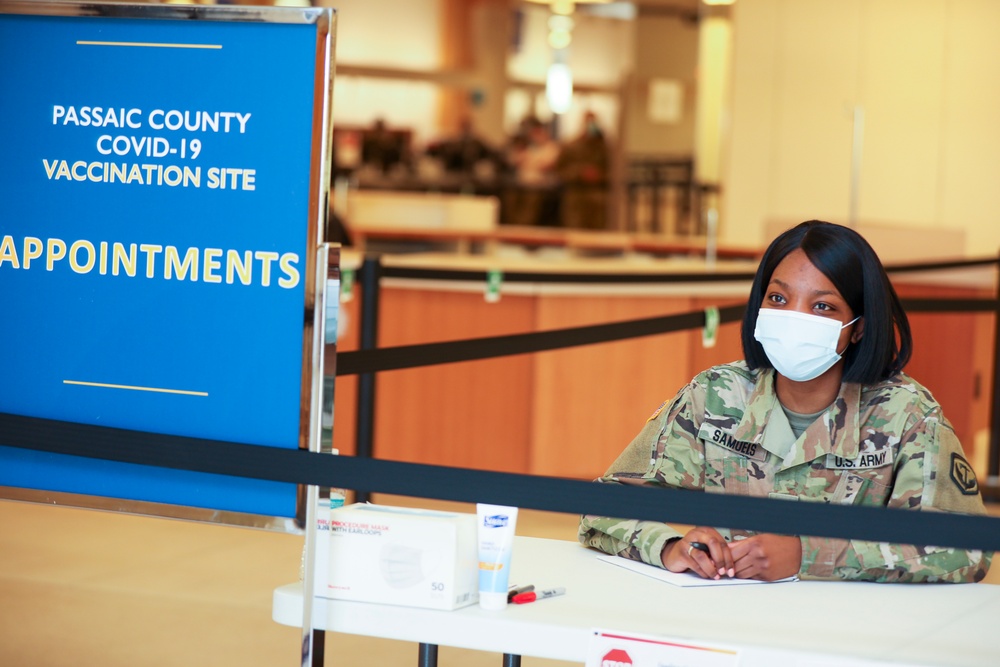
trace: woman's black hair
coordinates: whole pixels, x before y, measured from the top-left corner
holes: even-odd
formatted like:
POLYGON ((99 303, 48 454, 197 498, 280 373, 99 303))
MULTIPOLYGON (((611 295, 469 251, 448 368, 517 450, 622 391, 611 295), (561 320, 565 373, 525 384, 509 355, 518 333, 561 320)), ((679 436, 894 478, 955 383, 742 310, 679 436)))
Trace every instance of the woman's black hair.
POLYGON ((908 320, 897 295, 876 253, 862 236, 850 228, 812 219, 786 231, 773 240, 765 252, 756 272, 742 326, 742 344, 746 361, 751 369, 773 367, 762 347, 754 337, 759 308, 763 303, 767 288, 776 267, 792 251, 802 248, 811 263, 831 281, 854 313, 864 318, 863 336, 859 342, 849 345, 844 354, 845 363, 843 381, 870 384, 886 379, 900 372, 909 360, 912 349, 912 339, 908 320))

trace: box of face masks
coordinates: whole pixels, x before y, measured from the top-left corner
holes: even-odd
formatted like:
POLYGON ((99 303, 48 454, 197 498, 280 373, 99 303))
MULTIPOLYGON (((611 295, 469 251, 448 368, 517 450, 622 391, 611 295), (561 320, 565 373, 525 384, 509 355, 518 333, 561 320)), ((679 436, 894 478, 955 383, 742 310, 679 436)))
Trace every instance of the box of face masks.
POLYGON ((316 595, 336 599, 450 610, 478 603, 477 527, 475 515, 357 503, 339 508, 320 509, 316 572, 317 578, 316 595))

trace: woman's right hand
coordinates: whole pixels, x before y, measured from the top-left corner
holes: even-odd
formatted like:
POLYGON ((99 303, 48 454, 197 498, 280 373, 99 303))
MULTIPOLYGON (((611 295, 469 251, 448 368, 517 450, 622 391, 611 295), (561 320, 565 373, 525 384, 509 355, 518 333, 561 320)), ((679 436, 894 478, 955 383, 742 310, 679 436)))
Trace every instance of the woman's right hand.
POLYGON ((734 577, 734 560, 729 545, 718 531, 710 527, 696 527, 687 533, 684 537, 668 543, 661 553, 661 562, 666 569, 673 572, 683 572, 689 569, 704 578, 719 579, 725 576, 734 577), (691 546, 696 542, 708 546, 708 553, 691 546))

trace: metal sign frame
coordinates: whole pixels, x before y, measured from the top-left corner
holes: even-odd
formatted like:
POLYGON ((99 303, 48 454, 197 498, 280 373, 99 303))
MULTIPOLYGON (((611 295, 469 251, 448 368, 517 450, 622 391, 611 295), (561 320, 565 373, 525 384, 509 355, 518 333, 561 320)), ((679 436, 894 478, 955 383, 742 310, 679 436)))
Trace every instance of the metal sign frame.
MULTIPOLYGON (((324 345, 325 325, 323 303, 329 275, 337 278, 336 251, 325 245, 323 239, 327 214, 332 152, 332 98, 334 67, 335 14, 331 8, 296 8, 218 5, 197 5, 193 6, 55 1, 0 0, 0 19, 13 16, 87 21, 92 18, 124 23, 136 19, 149 25, 148 21, 184 21, 186 25, 213 25, 225 30, 226 25, 259 24, 314 27, 315 43, 308 48, 313 59, 313 80, 308 122, 310 141, 309 150, 307 219, 302 219, 306 240, 300 273, 304 294, 304 302, 295 326, 302 326, 299 382, 297 447, 314 451, 329 450, 321 437, 324 405, 322 399, 324 352, 335 353, 335 345, 324 345), (333 267, 328 269, 327 254, 332 254, 333 267)), ((309 524, 308 490, 300 486, 294 489, 294 516, 273 516, 262 513, 169 502, 154 502, 104 495, 79 494, 58 488, 50 490, 17 486, 0 486, 0 498, 258 528, 281 532, 302 533, 309 524)))

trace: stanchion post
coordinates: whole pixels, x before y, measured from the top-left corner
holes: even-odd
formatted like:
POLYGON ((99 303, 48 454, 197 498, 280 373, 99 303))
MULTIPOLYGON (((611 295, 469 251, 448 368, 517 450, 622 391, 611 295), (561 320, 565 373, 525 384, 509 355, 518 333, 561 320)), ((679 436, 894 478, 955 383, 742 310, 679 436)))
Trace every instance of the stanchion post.
MULTIPOLYGON (((323 667, 325 636, 323 631, 314 629, 315 584, 318 520, 317 515, 320 493, 318 485, 306 485, 305 501, 304 546, 302 569, 303 603, 302 620, 302 637, 300 667, 323 667)), ((313 311, 313 333, 308 448, 310 452, 319 453, 322 449, 323 370, 325 366, 326 300, 332 296, 327 293, 331 245, 322 243, 317 249, 314 280, 315 296, 313 311)), ((335 291, 331 298, 340 298, 335 291)))
POLYGON ((323 667, 325 662, 325 630, 314 630, 312 632, 313 650, 311 667, 323 667))
MULTIPOLYGON (((379 255, 366 255, 361 267, 359 279, 361 290, 360 317, 360 350, 369 350, 378 348, 378 321, 382 268, 379 255)), ((356 456, 360 457, 371 458, 373 453, 375 411, 376 378, 373 372, 359 374, 357 392, 356 447, 356 456)), ((358 490, 355 495, 356 502, 367 502, 369 498, 369 490, 358 490)))
POLYGON ((661 229, 661 211, 660 204, 661 194, 660 190, 661 186, 665 187, 669 179, 668 177, 661 181, 660 167, 653 165, 651 172, 652 172, 651 199, 650 212, 651 210, 650 227, 652 232, 657 234, 672 230, 665 230, 661 229))
POLYGON ((418 667, 437 667, 438 663, 438 646, 434 644, 420 643, 418 651, 418 667))
POLYGON ((997 387, 1000 383, 1000 260, 998 260, 997 269, 997 292, 995 297, 999 302, 994 312, 994 350, 992 388, 992 408, 990 422, 990 429, 988 474, 991 484, 1000 473, 1000 388, 997 387))

